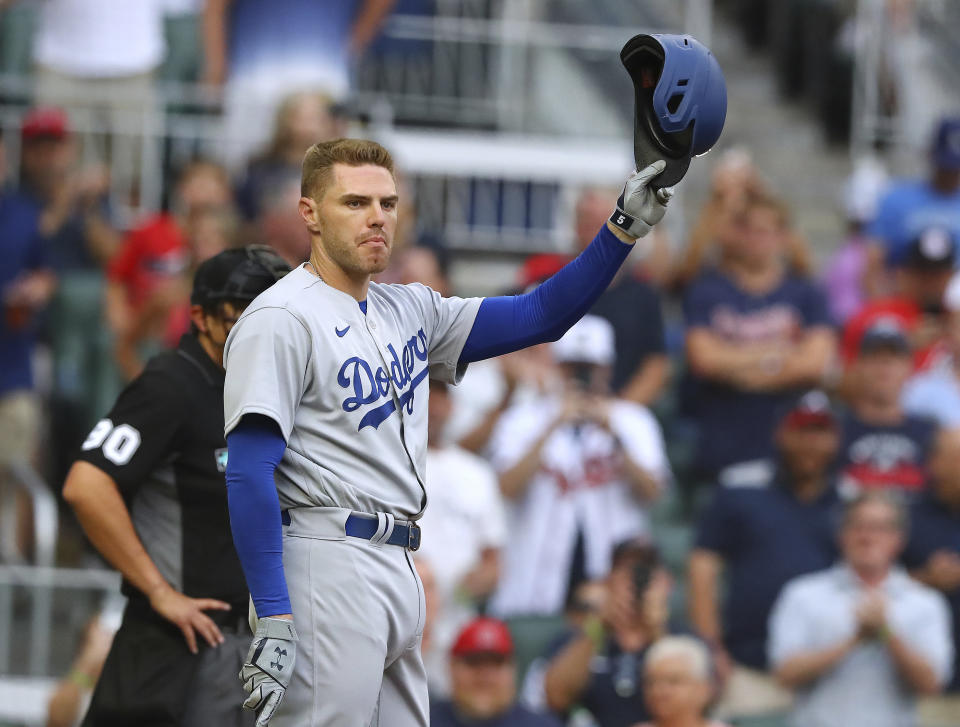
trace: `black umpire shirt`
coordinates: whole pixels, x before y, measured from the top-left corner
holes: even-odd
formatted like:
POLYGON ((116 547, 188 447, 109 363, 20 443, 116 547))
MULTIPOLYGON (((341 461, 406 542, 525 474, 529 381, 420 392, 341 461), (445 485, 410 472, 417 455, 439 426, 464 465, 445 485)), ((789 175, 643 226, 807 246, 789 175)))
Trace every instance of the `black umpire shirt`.
MULTIPOLYGON (((227 458, 223 412, 224 372, 206 353, 195 336, 186 333, 176 349, 159 354, 150 360, 143 373, 125 388, 107 417, 97 424, 83 444, 79 459, 93 464, 114 479, 130 511, 134 527, 145 548, 170 586, 190 597, 216 598, 231 604, 234 613, 246 614, 248 591, 233 544, 227 505, 225 477, 227 458)), ((124 580, 122 591, 135 604, 148 605, 145 595, 124 580)))

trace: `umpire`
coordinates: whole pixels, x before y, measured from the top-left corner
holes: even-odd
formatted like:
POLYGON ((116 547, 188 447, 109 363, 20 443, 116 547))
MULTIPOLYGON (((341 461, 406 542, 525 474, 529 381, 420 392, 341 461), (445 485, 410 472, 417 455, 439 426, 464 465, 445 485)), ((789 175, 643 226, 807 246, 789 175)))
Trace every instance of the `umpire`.
POLYGON ((157 727, 230 726, 253 724, 254 714, 240 710, 245 695, 236 679, 249 644, 250 632, 246 623, 248 592, 231 536, 225 485, 227 450, 223 432, 223 348, 229 331, 249 302, 291 270, 269 247, 251 246, 223 252, 199 265, 191 295, 191 332, 182 337, 177 348, 152 358, 141 375, 125 388, 107 417, 99 421, 83 444, 81 454, 68 473, 63 492, 93 545, 123 576, 122 590, 129 600, 83 725, 87 727, 130 725, 157 727))

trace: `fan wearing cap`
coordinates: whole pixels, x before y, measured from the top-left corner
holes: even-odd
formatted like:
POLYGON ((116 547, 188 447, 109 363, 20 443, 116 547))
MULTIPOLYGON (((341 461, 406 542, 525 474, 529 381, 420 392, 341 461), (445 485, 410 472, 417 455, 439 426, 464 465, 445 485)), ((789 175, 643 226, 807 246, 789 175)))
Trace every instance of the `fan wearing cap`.
MULTIPOLYGON (((622 398, 647 406, 657 401, 664 392, 669 379, 670 363, 666 351, 663 317, 659 292, 644 277, 651 272, 649 255, 643 262, 642 275, 637 267, 623 266, 593 306, 590 312, 607 320, 614 326, 616 354, 613 365, 612 389, 622 398)), ((602 188, 585 188, 577 199, 574 212, 574 241, 577 253, 583 252, 592 240, 593 230, 602 225, 608 214, 607 196, 602 188)), ((524 289, 540 284, 570 261, 570 256, 552 253, 540 253, 527 258, 520 272, 520 286, 524 289)), ((655 250, 667 245, 662 228, 656 228, 650 235, 655 250)))
POLYGON ((858 355, 860 340, 866 330, 879 318, 896 318, 909 338, 914 354, 915 369, 922 370, 937 364, 943 356, 943 339, 945 323, 944 295, 957 263, 957 247, 955 233, 942 226, 934 226, 925 229, 909 243, 895 270, 895 293, 890 297, 879 299, 869 304, 848 321, 843 334, 842 353, 845 363, 849 365, 858 355))
POLYGON ((227 726, 253 724, 253 715, 240 709, 243 693, 236 678, 251 638, 246 622, 248 591, 232 539, 227 506, 225 477, 227 450, 223 432, 223 345, 234 323, 248 303, 289 271, 287 264, 268 248, 253 246, 221 253, 202 264, 196 272, 191 300, 192 331, 182 337, 178 348, 151 358, 143 373, 126 387, 111 410, 91 431, 66 479, 63 493, 97 551, 123 575, 122 592, 130 599, 95 692, 84 725, 176 724, 185 727, 214 724, 227 726))
POLYGON ((841 444, 838 460, 838 485, 843 496, 850 497, 864 490, 894 488, 907 495, 919 495, 926 483, 925 465, 936 427, 932 420, 907 414, 901 403, 904 386, 912 370, 912 353, 907 333, 900 319, 895 316, 877 318, 860 339, 858 355, 848 373, 853 383, 849 392, 850 409, 843 418, 841 444))
POLYGON ((711 643, 725 671, 726 685, 717 710, 724 718, 742 718, 774 712, 788 706, 790 698, 767 674, 767 619, 781 588, 790 578, 830 567, 836 555, 833 520, 839 505, 832 469, 839 445, 839 421, 825 392, 812 389, 786 405, 779 415, 775 434, 776 452, 774 460, 730 469, 700 519, 688 565, 690 583, 689 616, 694 629, 711 643))
POLYGON ((882 294, 886 283, 885 268, 902 266, 910 245, 923 229, 933 226, 945 227, 956 240, 960 233, 960 117, 945 117, 939 123, 932 136, 929 154, 929 173, 925 179, 901 179, 890 185, 879 203, 876 214, 866 232, 875 241, 871 247, 866 275, 867 289, 874 295, 882 294))
POLYGON ((120 239, 109 218, 107 200, 109 177, 107 170, 101 164, 78 168, 77 143, 65 111, 57 107, 36 107, 27 112, 21 122, 20 188, 23 197, 42 211, 41 230, 50 248, 57 269, 61 271, 98 271, 116 251, 120 239))
POLYGON ((32 462, 40 443, 41 405, 35 390, 33 364, 33 356, 40 333, 40 316, 58 286, 48 245, 38 234, 40 209, 21 192, 6 189, 3 184, 3 146, 0 142, 0 258, 4 262, 0 266, 0 398, 0 489, 4 489, 7 476, 7 466, 15 462, 32 462))
POLYGON ((903 407, 909 414, 932 418, 942 427, 953 428, 960 427, 960 274, 953 274, 944 297, 944 304, 947 312, 944 341, 944 359, 941 364, 915 374, 905 385, 902 398, 903 407))
POLYGON ((430 724, 434 727, 560 727, 560 723, 551 716, 534 713, 516 702, 516 671, 513 642, 507 626, 501 621, 491 618, 481 617, 472 621, 464 627, 457 637, 450 652, 451 700, 431 703, 430 724))
POLYGON ((508 532, 512 533, 503 550, 502 576, 490 606, 499 615, 560 613, 569 593, 581 580, 602 578, 609 569, 612 549, 617 542, 649 533, 647 509, 669 483, 670 475, 660 427, 650 412, 640 405, 610 396, 610 373, 615 351, 612 325, 600 317, 587 315, 550 348, 561 372, 562 390, 519 402, 504 413, 491 438, 492 459, 507 506, 508 532))

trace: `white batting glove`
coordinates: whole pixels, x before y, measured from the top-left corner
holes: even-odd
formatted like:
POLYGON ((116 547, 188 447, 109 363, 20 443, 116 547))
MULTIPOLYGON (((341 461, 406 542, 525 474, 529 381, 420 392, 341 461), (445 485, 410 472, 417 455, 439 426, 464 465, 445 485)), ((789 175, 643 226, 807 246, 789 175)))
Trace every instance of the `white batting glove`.
POLYGON ((631 237, 640 238, 644 236, 663 218, 668 204, 674 193, 673 187, 656 189, 650 188, 650 182, 663 171, 666 165, 664 161, 659 160, 629 177, 617 202, 617 208, 610 218, 610 222, 631 237))
POLYGON ((267 617, 259 619, 253 641, 239 676, 248 695, 242 706, 257 713, 256 727, 267 727, 289 684, 295 664, 297 633, 291 620, 267 617))

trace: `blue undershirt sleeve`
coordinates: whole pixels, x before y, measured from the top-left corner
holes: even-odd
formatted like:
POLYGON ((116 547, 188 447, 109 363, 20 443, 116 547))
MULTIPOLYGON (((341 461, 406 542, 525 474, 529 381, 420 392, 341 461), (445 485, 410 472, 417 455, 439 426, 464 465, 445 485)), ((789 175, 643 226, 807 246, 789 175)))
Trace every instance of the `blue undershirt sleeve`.
POLYGON ((557 340, 578 320, 585 314, 608 286, 633 246, 618 239, 604 224, 590 245, 576 258, 534 290, 524 295, 485 298, 482 302, 459 359, 460 363, 467 363, 497 356, 536 344, 557 340))
POLYGON ((292 613, 282 562, 282 531, 280 505, 274 481, 274 472, 287 446, 278 424, 266 416, 249 414, 244 416, 234 429, 227 435, 228 453, 226 480, 229 513, 234 543, 258 617, 292 613))

